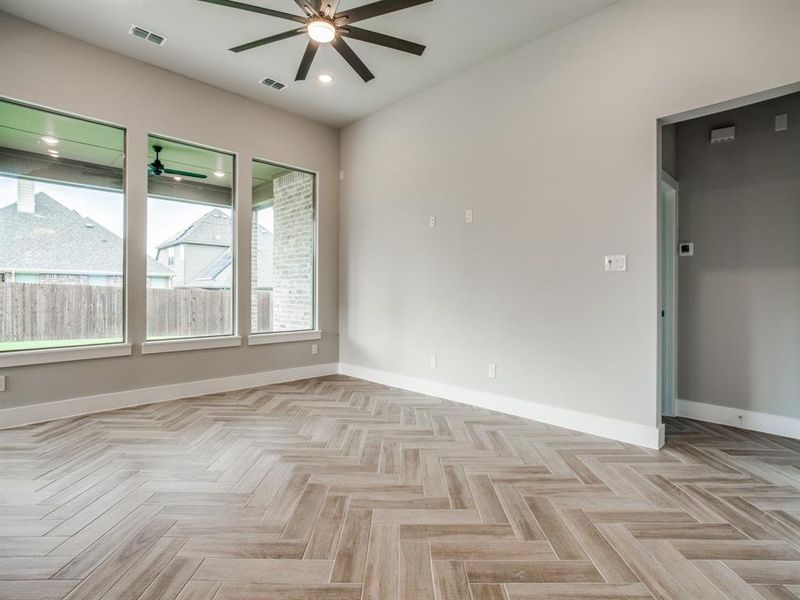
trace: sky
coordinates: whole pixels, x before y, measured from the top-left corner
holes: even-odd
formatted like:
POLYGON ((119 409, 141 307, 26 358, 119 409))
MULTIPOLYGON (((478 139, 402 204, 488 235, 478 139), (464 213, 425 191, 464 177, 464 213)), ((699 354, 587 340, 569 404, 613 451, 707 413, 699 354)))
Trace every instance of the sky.
MULTIPOLYGON (((124 229, 124 209, 122 194, 36 181, 34 185, 35 193, 44 192, 65 206, 93 220, 122 238, 124 229)), ((148 198, 147 249, 149 255, 155 259, 157 246, 162 242, 173 237, 212 209, 207 206, 159 199, 148 198)), ((0 176, 0 208, 16 202, 17 188, 17 179, 0 176)), ((273 231, 272 209, 259 212, 259 224, 273 231)), ((230 209, 219 208, 229 215, 230 209)))

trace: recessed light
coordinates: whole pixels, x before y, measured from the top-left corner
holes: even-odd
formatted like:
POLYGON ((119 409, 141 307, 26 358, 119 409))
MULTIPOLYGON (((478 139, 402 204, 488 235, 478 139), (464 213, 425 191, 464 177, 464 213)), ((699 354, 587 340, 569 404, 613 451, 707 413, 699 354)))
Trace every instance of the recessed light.
POLYGON ((220 178, 225 176, 225 173, 222 171, 218 170, 213 172, 214 176, 220 178))
POLYGON ((55 145, 59 143, 58 139, 52 136, 47 135, 40 138, 45 143, 49 145, 55 145))
POLYGON ((174 179, 177 183, 178 182, 182 181, 182 177, 178 176, 175 176, 174 179))
POLYGON ((332 76, 327 74, 322 74, 318 76, 318 80, 322 83, 327 84, 332 82, 333 80, 332 76))

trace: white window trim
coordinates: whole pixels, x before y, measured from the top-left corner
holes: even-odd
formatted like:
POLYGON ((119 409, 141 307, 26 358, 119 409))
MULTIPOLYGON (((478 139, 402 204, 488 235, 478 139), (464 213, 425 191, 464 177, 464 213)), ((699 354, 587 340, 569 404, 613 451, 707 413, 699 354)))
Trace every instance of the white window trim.
POLYGON ((311 330, 307 331, 281 332, 252 334, 248 336, 248 346, 258 345, 291 342, 321 339, 323 333, 319 330, 311 330))
POLYGON ((241 336, 215 336, 211 337, 146 341, 141 346, 142 354, 152 354, 209 349, 232 347, 241 346, 242 340, 241 336))
POLYGON ((113 357, 130 356, 132 352, 132 343, 112 343, 110 344, 77 346, 60 348, 12 351, 0 353, 0 368, 40 364, 44 364, 113 357))

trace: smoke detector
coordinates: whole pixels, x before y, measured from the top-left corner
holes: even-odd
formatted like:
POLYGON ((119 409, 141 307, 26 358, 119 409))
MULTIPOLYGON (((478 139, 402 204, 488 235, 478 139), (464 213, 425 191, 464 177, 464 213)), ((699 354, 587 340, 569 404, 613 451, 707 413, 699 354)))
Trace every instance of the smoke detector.
POLYGON ((167 39, 166 37, 135 25, 132 25, 128 32, 135 37, 151 42, 157 45, 162 46, 166 43, 167 39))

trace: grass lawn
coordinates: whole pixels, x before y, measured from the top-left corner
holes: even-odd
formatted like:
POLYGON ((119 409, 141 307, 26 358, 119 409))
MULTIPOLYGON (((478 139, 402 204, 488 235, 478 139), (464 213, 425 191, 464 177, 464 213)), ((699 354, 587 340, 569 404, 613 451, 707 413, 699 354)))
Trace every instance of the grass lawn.
POLYGON ((99 338, 101 339, 59 340, 25 341, 19 342, 0 342, 0 352, 9 351, 56 348, 113 343, 120 343, 123 339, 111 338, 99 338))

